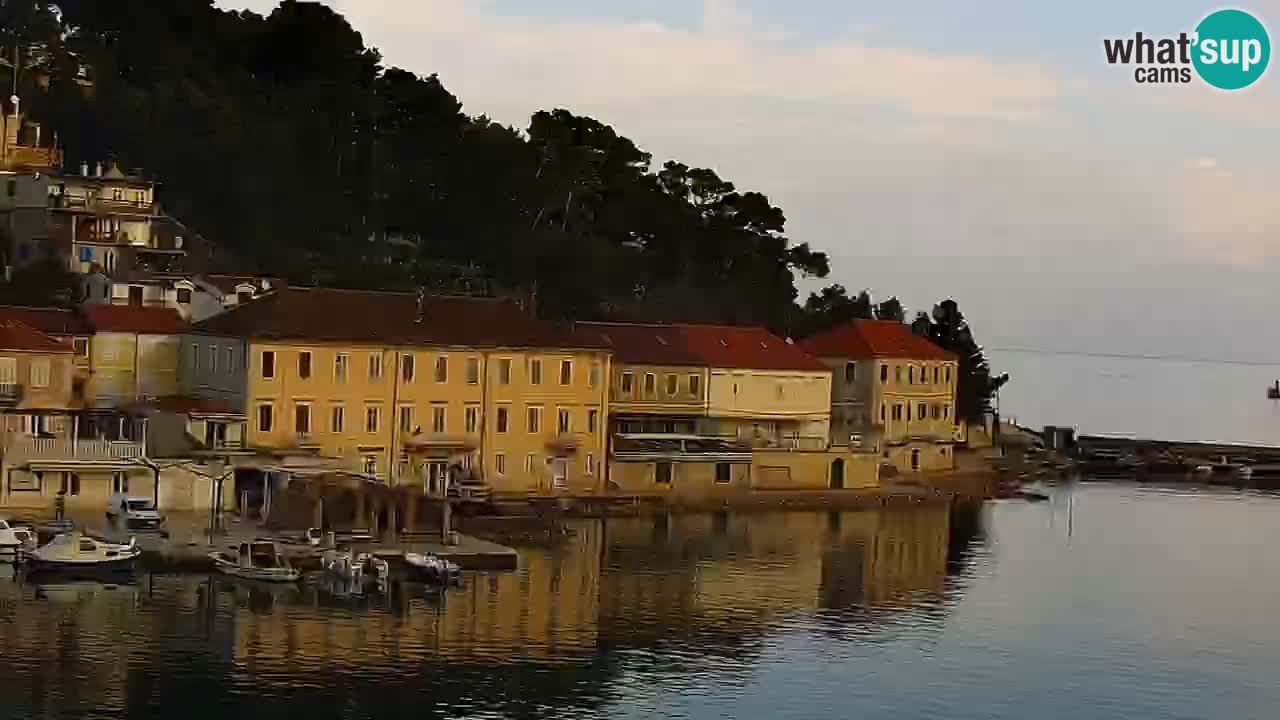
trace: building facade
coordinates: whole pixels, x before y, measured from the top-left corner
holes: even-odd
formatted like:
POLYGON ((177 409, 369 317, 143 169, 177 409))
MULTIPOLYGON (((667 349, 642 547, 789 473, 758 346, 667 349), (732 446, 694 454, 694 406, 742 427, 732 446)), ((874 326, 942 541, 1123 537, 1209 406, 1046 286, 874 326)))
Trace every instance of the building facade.
POLYGON ((475 478, 504 495, 595 491, 603 483, 609 354, 576 335, 570 327, 538 321, 517 303, 507 300, 319 289, 285 288, 197 324, 182 343, 183 395, 228 401, 244 410, 246 444, 256 448, 300 448, 343 460, 349 470, 394 484, 418 483, 430 494, 443 492, 447 479, 475 478))
POLYGON ((832 443, 878 452, 882 459, 904 472, 951 470, 955 467, 954 448, 960 430, 955 412, 958 358, 924 338, 914 335, 908 326, 892 321, 855 320, 803 341, 800 346, 823 361, 831 371, 832 443))
POLYGON ((174 310, 162 307, 106 305, 83 305, 80 311, 94 332, 90 347, 90 362, 93 374, 88 393, 96 406, 107 408, 125 407, 139 400, 177 395, 179 388, 179 349, 182 337, 188 326, 174 310))

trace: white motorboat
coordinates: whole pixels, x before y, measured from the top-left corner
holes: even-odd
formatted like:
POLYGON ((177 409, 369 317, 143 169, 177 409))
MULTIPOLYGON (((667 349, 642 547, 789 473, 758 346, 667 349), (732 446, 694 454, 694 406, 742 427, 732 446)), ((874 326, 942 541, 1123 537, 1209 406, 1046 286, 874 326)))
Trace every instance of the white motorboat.
POLYGON ((27 557, 28 561, 34 568, 47 570, 72 569, 129 569, 141 553, 133 539, 127 544, 119 544, 88 536, 78 531, 57 534, 49 543, 34 550, 27 557))
POLYGON ((390 577, 390 569, 387 561, 367 553, 356 553, 349 549, 344 551, 326 550, 321 557, 321 568, 328 574, 353 583, 361 583, 366 579, 384 582, 390 577))
POLYGON ((263 539, 258 539, 251 542, 243 542, 234 550, 221 552, 216 551, 209 554, 218 571, 230 576, 266 582, 296 582, 301 577, 301 573, 291 565, 286 557, 282 554, 274 541, 263 539))
POLYGON ((35 533, 31 528, 15 524, 10 518, 0 516, 0 561, 9 561, 16 560, 21 554, 30 552, 36 549, 36 538, 35 533))
POLYGON ((421 578, 434 582, 447 583, 458 579, 462 568, 457 564, 430 553, 423 554, 407 552, 403 556, 407 567, 415 574, 421 578))

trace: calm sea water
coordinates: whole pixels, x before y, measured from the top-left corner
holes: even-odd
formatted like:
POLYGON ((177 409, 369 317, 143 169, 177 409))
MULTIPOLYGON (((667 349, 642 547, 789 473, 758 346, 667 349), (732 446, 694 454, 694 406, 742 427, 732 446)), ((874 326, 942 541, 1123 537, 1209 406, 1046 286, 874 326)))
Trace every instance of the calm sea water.
POLYGON ((1128 435, 1140 438, 1191 441, 1237 442, 1280 446, 1280 402, 1266 399, 1266 388, 1280 378, 1280 364, 1273 366, 1069 356, 1038 355, 991 351, 993 369, 1011 374, 1011 383, 1001 392, 1001 410, 1006 417, 1037 429, 1047 424, 1075 426, 1083 433, 1128 435))
POLYGON ((441 596, 420 587, 396 586, 389 598, 338 597, 312 584, 290 590, 257 588, 204 576, 144 576, 123 587, 0 579, 0 716, 17 718, 497 718, 1018 718, 1271 718, 1280 706, 1280 628, 1274 618, 1280 603, 1280 497, 1125 486, 1085 485, 1058 491, 1049 504, 1000 503, 969 511, 934 509, 855 513, 707 514, 583 523, 563 548, 524 550, 520 572, 468 577, 463 586, 441 596))

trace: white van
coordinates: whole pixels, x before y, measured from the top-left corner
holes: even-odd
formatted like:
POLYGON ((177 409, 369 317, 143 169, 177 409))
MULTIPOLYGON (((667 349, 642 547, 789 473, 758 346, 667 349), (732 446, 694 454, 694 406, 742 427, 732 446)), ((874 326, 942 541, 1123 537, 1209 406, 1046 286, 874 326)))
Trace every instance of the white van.
POLYGON ((149 498, 131 497, 123 493, 117 493, 110 496, 108 500, 106 511, 107 518, 112 521, 123 518, 128 528, 156 528, 162 525, 165 519, 149 498))

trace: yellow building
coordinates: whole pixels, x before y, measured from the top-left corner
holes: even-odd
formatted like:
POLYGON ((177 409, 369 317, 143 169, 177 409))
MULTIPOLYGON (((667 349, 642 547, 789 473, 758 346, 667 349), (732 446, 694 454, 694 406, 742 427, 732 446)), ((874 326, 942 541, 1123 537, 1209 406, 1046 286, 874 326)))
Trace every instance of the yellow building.
POLYGON ((757 489, 787 490, 874 486, 876 468, 854 457, 845 448, 833 454, 829 449, 830 373, 822 363, 763 328, 676 324, 581 323, 579 327, 615 353, 610 379, 611 489, 619 492, 698 495, 757 489))
POLYGON ((143 307, 124 305, 83 305, 80 311, 94 332, 90 347, 91 380, 88 394, 98 407, 122 407, 141 399, 172 396, 178 393, 178 354, 182 335, 187 331, 187 325, 175 309, 160 307, 143 307))
POLYGON ((954 447, 959 431, 956 413, 956 385, 958 378, 958 358, 924 338, 914 335, 908 326, 892 321, 855 320, 803 341, 800 346, 823 361, 832 371, 832 444, 859 447, 880 453, 883 459, 905 472, 948 470, 954 469, 954 447))
POLYGON ((431 494, 443 491, 447 477, 478 476, 498 494, 599 490, 605 453, 606 379, 610 373, 608 352, 575 333, 571 327, 537 320, 517 302, 503 299, 417 296, 413 294, 325 289, 284 288, 195 325, 184 341, 181 358, 183 395, 229 401, 243 409, 248 426, 245 435, 249 448, 310 448, 323 455, 343 459, 348 469, 397 484, 418 483, 431 494))

